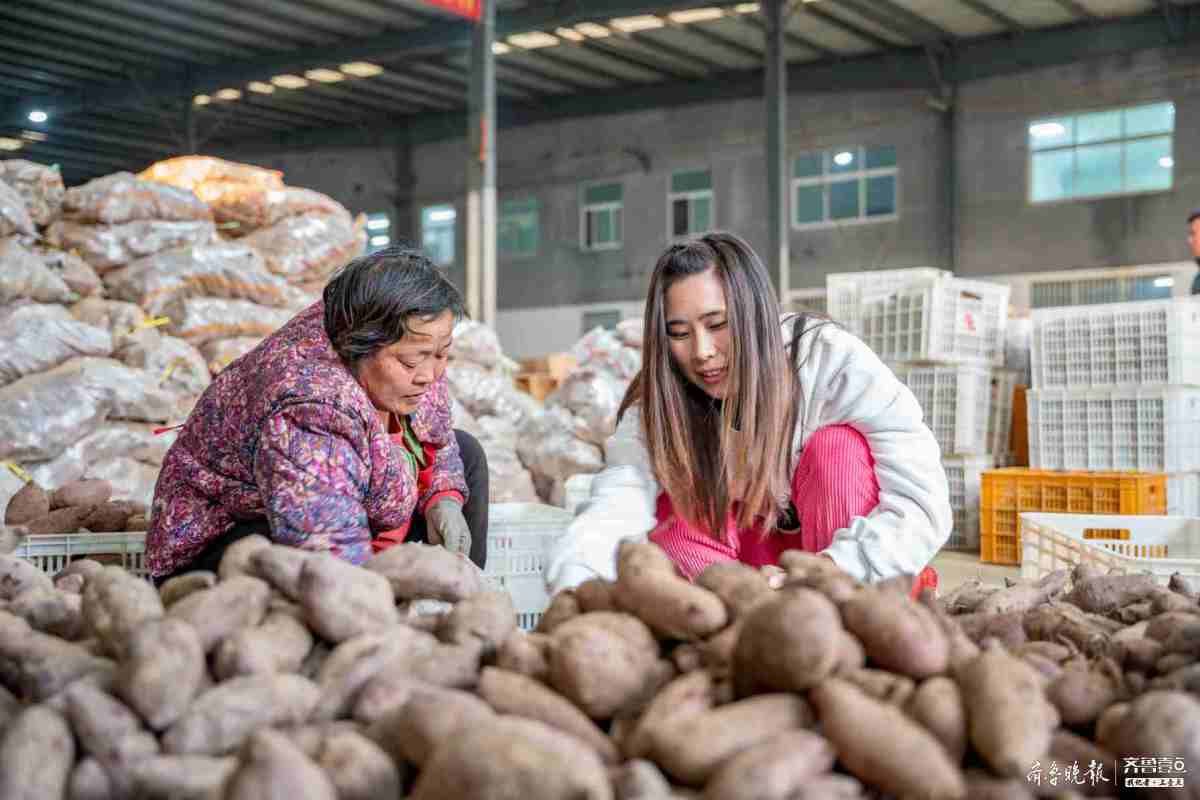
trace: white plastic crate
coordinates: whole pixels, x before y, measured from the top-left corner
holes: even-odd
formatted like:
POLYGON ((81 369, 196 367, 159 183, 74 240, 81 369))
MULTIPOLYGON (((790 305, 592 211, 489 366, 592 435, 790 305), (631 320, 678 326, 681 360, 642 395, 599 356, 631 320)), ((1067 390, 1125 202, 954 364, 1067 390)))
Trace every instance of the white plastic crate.
POLYGON ((1011 459, 1010 444, 1013 414, 1013 397, 1015 389, 1020 380, 1020 372, 1010 369, 994 369, 991 373, 991 402, 988 418, 987 441, 987 451, 995 456, 999 466, 1011 459))
POLYGON ((1167 515, 1174 516, 1200 517, 1200 472, 1171 474, 1167 476, 1167 515))
POLYGON ((1105 389, 1075 390, 1058 389, 1027 392, 1030 467, 1042 469, 1104 471, 1117 470, 1174 473, 1200 470, 1200 388, 1166 387, 1137 388, 1120 387, 1105 389))
POLYGON ((489 505, 488 550, 485 574, 495 587, 509 592, 512 597, 520 627, 532 631, 550 601, 544 580, 548 549, 551 543, 565 532, 573 517, 570 512, 554 506, 532 503, 503 503, 489 505))
POLYGON ((949 498, 954 517, 954 527, 944 549, 979 552, 980 538, 980 501, 982 472, 993 468, 995 460, 989 455, 962 455, 944 458, 942 463, 946 474, 949 490, 949 498))
POLYGON ((944 455, 985 453, 988 449, 989 410, 991 405, 991 371, 985 367, 974 365, 893 365, 892 369, 900 380, 910 388, 924 412, 924 420, 933 432, 944 455))
POLYGON ((580 506, 590 498, 591 488, 595 475, 591 473, 575 474, 564 482, 564 492, 563 505, 566 510, 572 514, 578 514, 580 506))
POLYGON ((105 562, 120 566, 132 573, 144 577, 148 574, 144 564, 145 532, 123 532, 119 533, 84 533, 41 535, 28 535, 20 543, 12 555, 28 560, 44 572, 54 576, 73 560, 84 558, 111 557, 111 561, 102 558, 105 562))
POLYGON ((944 278, 953 277, 951 272, 934 268, 907 268, 909 269, 877 270, 830 274, 826 276, 826 300, 827 312, 830 317, 857 335, 862 336, 861 308, 864 302, 908 287, 928 285, 944 278))
POLYGON ((951 278, 943 278, 920 286, 913 286, 865 298, 860 306, 860 337, 885 361, 903 362, 922 361, 957 363, 968 362, 999 367, 1003 365, 1005 354, 1005 333, 1010 289, 1007 285, 951 278))
POLYGON ((1200 579, 1200 519, 1189 517, 1058 514, 1025 512, 1019 515, 1020 537, 1022 550, 1021 573, 1023 578, 1035 579, 1059 569, 1070 569, 1081 563, 1093 564, 1105 572, 1115 569, 1127 573, 1149 572, 1159 583, 1166 584, 1172 573, 1179 572, 1191 579, 1200 579))
POLYGON ((1200 298, 1182 298, 1170 300, 1131 302, 1075 307, 1039 309, 1033 312, 1034 325, 1032 369, 1035 388, 1079 388, 1163 384, 1200 386, 1200 298))

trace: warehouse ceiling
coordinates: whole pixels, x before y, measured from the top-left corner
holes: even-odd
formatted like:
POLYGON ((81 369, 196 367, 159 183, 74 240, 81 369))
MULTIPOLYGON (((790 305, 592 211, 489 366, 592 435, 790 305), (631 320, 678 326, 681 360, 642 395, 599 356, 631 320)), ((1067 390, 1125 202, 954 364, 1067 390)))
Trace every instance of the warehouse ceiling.
MULTIPOLYGON (((418 0, 26 0, 0 4, 0 155, 59 164, 69 184, 121 169, 137 169, 167 156, 249 142, 317 142, 333 131, 386 124, 415 131, 432 122, 443 132, 457 130, 466 106, 471 25, 418 0)), ((1200 35, 1200 6, 1188 0, 793 0, 786 36, 791 86, 805 90, 924 87, 1047 63, 1175 42, 1200 35)), ((499 113, 505 123, 759 93, 765 46, 763 24, 757 3, 643 2, 632 0, 498 0, 495 53, 499 113)))

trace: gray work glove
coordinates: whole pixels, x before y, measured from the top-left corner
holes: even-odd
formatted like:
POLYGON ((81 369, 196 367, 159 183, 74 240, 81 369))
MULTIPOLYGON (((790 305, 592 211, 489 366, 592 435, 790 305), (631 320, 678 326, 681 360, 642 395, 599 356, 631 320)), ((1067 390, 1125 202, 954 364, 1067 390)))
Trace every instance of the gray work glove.
POLYGON ((472 542, 471 532, 462 512, 462 505, 451 498, 442 498, 425 511, 428 524, 429 539, 431 544, 442 544, 449 550, 469 558, 472 542))

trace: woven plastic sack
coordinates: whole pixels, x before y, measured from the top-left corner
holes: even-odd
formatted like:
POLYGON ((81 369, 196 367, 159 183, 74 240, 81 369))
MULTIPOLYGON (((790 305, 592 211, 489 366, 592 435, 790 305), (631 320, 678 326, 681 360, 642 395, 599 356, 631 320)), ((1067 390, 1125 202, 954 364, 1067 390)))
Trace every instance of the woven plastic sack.
POLYGON ((240 243, 216 241, 163 251, 106 274, 104 282, 113 297, 137 303, 151 315, 161 315, 173 301, 193 296, 208 296, 232 299, 246 299, 269 306, 286 307, 294 300, 295 294, 286 281, 268 271, 262 257, 252 248, 240 243))
MULTIPOLYGON (((0 543, 6 547, 8 543, 6 534, 8 529, 3 526, 3 513, 12 497, 24 487, 26 481, 18 476, 5 465, 0 464, 0 543)), ((4 549, 0 549, 0 554, 8 552, 4 549)))
POLYGON ((306 214, 287 218, 247 236, 240 241, 255 248, 262 254, 270 271, 296 283, 325 279, 364 251, 365 237, 357 224, 339 215, 306 214))
POLYGON ((38 256, 49 270, 60 277, 70 290, 80 297, 94 296, 103 290, 103 283, 94 269, 86 262, 75 254, 60 250, 45 248, 36 248, 32 251, 38 256))
POLYGON ((266 307, 246 300, 234 300, 206 297, 196 297, 185 299, 169 307, 166 315, 171 318, 170 331, 199 347, 208 342, 233 337, 266 337, 289 321, 294 315, 291 310, 266 307))
POLYGON ((67 190, 62 205, 63 216, 77 222, 117 224, 143 220, 181 221, 192 220, 208 220, 212 218, 212 211, 191 191, 159 183, 139 179, 130 172, 116 172, 67 190))
POLYGON ((212 375, 216 375, 236 360, 252 350, 263 341, 263 337, 235 337, 206 342, 199 348, 212 375))
POLYGON ((207 181, 195 187, 196 195, 212 209, 215 218, 227 234, 236 235, 240 232, 250 232, 276 223, 285 218, 310 213, 338 215, 351 222, 351 214, 346 208, 328 196, 312 190, 295 187, 271 188, 249 183, 238 183, 227 181, 207 181))
POLYGON ((451 394, 457 399, 476 417, 489 415, 502 418, 517 427, 541 413, 541 405, 530 396, 516 389, 507 375, 468 363, 454 363, 447 368, 446 373, 451 389, 451 394))
POLYGON ((0 160, 0 179, 14 189, 23 199, 32 221, 39 226, 49 225, 59 214, 65 191, 60 171, 55 167, 47 166, 23 159, 0 160))
POLYGON ((476 423, 479 430, 479 439, 493 445, 515 451, 518 435, 518 428, 510 421, 499 417, 487 415, 479 417, 476 423))
POLYGON ((60 305, 30 303, 6 308, 0 306, 0 387, 27 375, 48 370, 76 356, 109 356, 113 349, 112 337, 106 329, 95 327, 74 319, 66 308, 60 305))
POLYGON ((451 423, 453 428, 465 431, 478 439, 482 437, 482 430, 478 422, 474 417, 457 398, 451 397, 451 423))
POLYGON ((531 474, 512 449, 484 445, 487 456, 489 481, 489 503, 539 502, 539 497, 531 474))
POLYGON ((571 352, 576 358, 580 368, 588 367, 600 371, 605 371, 623 382, 631 381, 641 367, 641 355, 639 350, 624 346, 619 338, 611 332, 601 327, 597 327, 589 332, 576 343, 571 352))
POLYGON ((155 488, 160 468, 128 457, 119 457, 89 464, 85 477, 89 479, 106 480, 112 485, 112 499, 133 501, 148 508, 152 505, 155 488))
POLYGON ((151 377, 157 376, 157 383, 160 388, 183 395, 194 397, 202 393, 211 380, 207 362, 202 354, 193 346, 182 339, 164 334, 154 329, 147 329, 143 337, 130 341, 116 355, 126 365, 143 370, 151 377))
POLYGON ((473 320, 463 319, 455 327, 453 334, 453 342, 450 355, 457 362, 466 362, 489 368, 496 366, 504 356, 497 334, 490 327, 473 320))
POLYGON ((24 298, 44 303, 64 303, 72 301, 75 296, 62 277, 49 268, 37 254, 23 246, 15 237, 0 238, 0 306, 24 298))
POLYGON ((617 325, 615 333, 617 337, 623 345, 640 350, 642 348, 644 328, 644 321, 640 318, 631 318, 620 321, 617 325))
POLYGON ((47 241, 61 249, 75 251, 101 274, 143 257, 168 249, 210 241, 215 237, 215 226, 208 220, 168 221, 144 220, 112 225, 89 224, 60 220, 51 224, 46 233, 47 241))
POLYGON ((18 192, 4 181, 0 179, 0 236, 8 236, 16 234, 31 236, 36 235, 36 228, 27 208, 24 200, 18 192))
POLYGON ((205 156, 183 156, 157 162, 138 174, 139 178, 166 184, 193 191, 200 184, 210 181, 228 181, 251 184, 268 188, 283 188, 282 172, 205 156))
POLYGON ((543 493, 548 492, 553 481, 566 478, 576 474, 598 472, 604 468, 603 452, 600 447, 577 438, 574 433, 574 423, 570 414, 561 408, 552 408, 524 423, 519 432, 517 451, 520 459, 530 470, 543 493))
POLYGON ((570 412, 573 417, 575 434, 584 440, 602 446, 615 429, 617 413, 626 387, 606 372, 587 368, 579 369, 567 376, 561 384, 546 400, 546 407, 560 407, 570 412))
POLYGON ((41 486, 56 487, 86 476, 90 464, 122 457, 156 466, 160 465, 177 434, 176 430, 160 431, 158 426, 148 424, 127 422, 105 423, 49 461, 23 464, 25 469, 41 486))

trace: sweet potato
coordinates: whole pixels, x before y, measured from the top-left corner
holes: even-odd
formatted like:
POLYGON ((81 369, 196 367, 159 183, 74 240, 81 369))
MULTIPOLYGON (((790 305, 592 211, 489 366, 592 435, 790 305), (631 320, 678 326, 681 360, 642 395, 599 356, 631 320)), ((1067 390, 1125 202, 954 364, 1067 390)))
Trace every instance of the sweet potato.
POLYGON ((1152 600, 1154 596, 1168 590, 1161 586, 1149 575, 1130 574, 1126 575, 1116 575, 1094 576, 1082 581, 1076 581, 1072 591, 1065 596, 1066 600, 1086 612, 1107 615, 1118 611, 1124 607, 1140 601, 1152 600))
POLYGON ((622 737, 621 750, 626 757, 634 759, 647 758, 653 750, 654 731, 682 718, 706 712, 713 707, 715 690, 712 675, 705 671, 696 671, 676 678, 659 692, 637 719, 626 736, 622 737))
POLYGON ((145 513, 138 513, 129 516, 125 524, 125 530, 131 532, 137 532, 148 531, 149 527, 149 516, 145 513))
POLYGON ((376 800, 380 798, 400 798, 402 794, 401 773, 390 757, 376 744, 359 733, 348 731, 339 731, 326 736, 316 761, 331 778, 335 788, 338 800, 376 800))
POLYGON ((282 734, 265 728, 250 735, 241 750, 238 765, 224 785, 224 800, 295 800, 300 797, 309 800, 338 800, 337 790, 327 773, 306 756, 282 734))
POLYGON ((0 684, 0 730, 3 730, 7 727, 9 720, 22 710, 22 705, 18 699, 6 688, 0 684))
POLYGON ((45 800, 64 796, 75 760, 75 742, 69 725, 61 715, 44 707, 33 706, 18 714, 0 736, 0 796, 6 800, 45 800))
POLYGON ((101 642, 105 652, 122 659, 126 654, 130 637, 139 629, 152 621, 163 617, 164 611, 159 595, 151 584, 132 575, 119 567, 109 566, 89 576, 83 595, 83 617, 89 633, 101 642))
MULTIPOLYGON (((655 633, 664 638, 690 640, 707 637, 723 628, 728 623, 728 615, 725 605, 717 595, 671 572, 652 564, 648 566, 630 565, 618 569, 618 579, 613 592, 613 598, 618 608, 630 612, 646 622, 655 633)), ((634 564, 628 558, 625 564, 634 564)))
POLYGON ((967 749, 969 735, 966 709, 960 689, 955 681, 945 676, 934 676, 922 682, 907 702, 905 709, 908 715, 925 727, 943 746, 953 763, 961 763, 967 749))
POLYGON ((193 571, 168 579, 159 588, 159 594, 164 606, 169 608, 180 600, 195 592, 201 591, 214 587, 217 579, 216 574, 210 571, 193 571))
POLYGON ((415 691, 439 687, 424 681, 415 679, 408 675, 389 669, 377 674, 363 685, 355 700, 351 715, 354 720, 368 727, 378 721, 396 707, 405 704, 415 691))
POLYGON ((299 610, 270 610, 260 626, 243 628, 219 644, 214 652, 213 673, 220 680, 240 675, 286 672, 298 672, 314 643, 312 635, 300 617, 299 610))
POLYGON ((54 510, 76 506, 98 505, 109 501, 112 495, 112 486, 107 480, 86 480, 82 479, 68 482, 49 494, 49 504, 50 510, 54 510))
POLYGON ((379 745, 398 763, 407 762, 423 768, 439 744, 455 737, 463 730, 483 727, 496 717, 489 705, 479 698, 466 692, 429 686, 421 686, 413 688, 406 702, 395 706, 369 727, 368 736, 379 745))
POLYGON ((95 533, 106 532, 122 532, 126 530, 126 524, 132 513, 132 504, 125 501, 107 501, 93 506, 91 511, 80 524, 81 528, 95 533))
POLYGON ((175 723, 183 714, 199 691, 207 672, 203 645, 194 628, 181 621, 169 618, 152 622, 135 633, 129 641, 126 660, 123 664, 115 687, 119 696, 144 719, 151 728, 160 731, 175 723))
POLYGON ((0 601, 9 601, 27 591, 36 589, 46 591, 54 591, 53 581, 48 575, 26 559, 8 555, 0 555, 0 601))
POLYGON ((511 596, 507 591, 489 590, 476 593, 456 604, 438 626, 437 635, 443 643, 460 645, 475 642, 482 643, 484 656, 492 655, 517 628, 516 615, 511 596))
POLYGON ((54 576, 56 580, 63 577, 76 574, 84 576, 86 578, 104 569, 104 564, 92 559, 84 558, 80 558, 72 561, 68 564, 54 576))
POLYGON ((839 678, 829 678, 810 692, 810 697, 816 708, 822 731, 835 747, 839 761, 847 771, 864 782, 897 797, 950 798, 967 798, 965 780, 957 765, 936 738, 894 706, 875 700, 839 678))
POLYGON ((979 602, 974 610, 979 613, 995 613, 1024 612, 1060 594, 1066 587, 1069 577, 1066 569, 1049 573, 1034 583, 1023 583, 1003 589, 990 594, 979 602))
POLYGON ((581 614, 581 608, 574 592, 569 590, 556 593, 552 598, 549 605, 540 619, 536 628, 537 633, 550 634, 562 623, 581 614))
MULTIPOLYGON (((1185 691, 1195 693, 1200 687, 1200 663, 1189 663, 1164 672, 1157 678, 1150 682, 1149 687, 1154 690, 1185 691)), ((1172 666, 1169 664, 1164 664, 1160 661, 1163 666, 1172 666)))
MULTIPOLYGON (((1107 772, 1116 761, 1115 756, 1089 740, 1064 729, 1059 729, 1052 737, 1049 754, 1052 761, 1056 761, 1060 766, 1078 764, 1081 770, 1084 774, 1093 763, 1100 765, 1107 772)), ((1113 786, 1098 780, 1073 785, 1072 789, 1086 796, 1101 796, 1113 791, 1113 786)))
POLYGON ((473 563, 442 547, 417 543, 403 543, 387 549, 371 558, 365 565, 367 569, 386 578, 390 584, 396 598, 404 600, 417 599, 433 599, 456 602, 479 593, 486 588, 482 573, 473 563))
POLYGON ((825 738, 806 730, 794 730, 781 733, 770 741, 744 751, 723 764, 705 787, 704 800, 738 800, 749 797, 759 800, 788 800, 811 781, 831 769, 835 760, 835 750, 825 738))
POLYGON ((319 635, 330 642, 337 643, 362 634, 387 628, 400 622, 390 582, 381 575, 359 568, 328 553, 318 553, 309 557, 302 566, 299 583, 299 601, 304 610, 309 626, 319 635))
POLYGON ((1024 621, 1027 614, 1020 612, 1012 612, 1001 614, 992 614, 970 613, 952 618, 966 636, 978 646, 987 639, 996 639, 1010 649, 1015 649, 1025 643, 1030 637, 1027 633, 1024 621))
POLYGON ((1200 595, 1200 589, 1197 588, 1193 580, 1179 572, 1175 572, 1169 577, 1168 587, 1171 591, 1193 600, 1196 600, 1200 595))
POLYGON ((724 602, 730 619, 736 619, 743 616, 758 603, 773 595, 766 577, 761 572, 739 562, 715 562, 705 569, 697 578, 697 584, 715 594, 724 602))
POLYGON ((72 594, 81 595, 86 582, 85 576, 81 574, 71 574, 54 579, 54 588, 61 592, 72 594))
POLYGON ((615 800, 656 800, 669 797, 671 793, 671 786, 658 767, 649 761, 636 759, 609 768, 608 772, 615 800))
POLYGON ((998 646, 990 646, 975 659, 959 668, 957 677, 967 711, 971 743, 995 773, 1003 777, 1023 776, 1034 761, 1042 757, 1046 751, 1053 731, 1059 724, 1059 713, 1044 697, 1040 678, 1033 668, 998 646))
POLYGON ((1169 612, 1160 615, 1150 620, 1144 630, 1144 636, 1155 640, 1164 641, 1179 628, 1195 622, 1195 616, 1184 612, 1169 612))
POLYGON ((1108 706, 1120 699, 1124 688, 1122 674, 1119 667, 1109 659, 1103 659, 1091 668, 1079 667, 1064 669, 1060 677, 1046 688, 1046 697, 1058 710, 1062 725, 1079 726, 1092 724, 1108 706))
POLYGON ((931 612, 946 638, 949 651, 949 665, 951 669, 956 669, 962 664, 975 658, 980 653, 979 646, 965 632, 957 619, 951 617, 937 599, 935 590, 925 587, 918 596, 917 601, 931 612))
POLYGON ((1000 590, 995 587, 985 586, 980 577, 971 577, 946 595, 941 602, 948 613, 955 615, 973 613, 986 598, 1000 590))
POLYGON ((1183 654, 1193 658, 1200 657, 1200 618, 1195 621, 1181 625, 1162 641, 1164 654, 1183 654))
POLYGON ((83 527, 83 523, 95 509, 95 506, 75 506, 52 511, 43 516, 25 523, 28 533, 34 535, 64 534, 77 532, 83 527))
POLYGON ((949 644, 937 620, 929 610, 907 596, 897 594, 889 595, 872 587, 861 591, 842 605, 842 619, 847 629, 861 641, 869 659, 883 668, 917 679, 921 679, 945 672, 949 665, 949 644))
POLYGON ((732 668, 737 642, 740 637, 744 618, 733 622, 720 632, 698 645, 702 655, 704 666, 719 675, 730 675, 732 668))
POLYGON ((86 632, 82 611, 82 599, 80 595, 63 592, 56 589, 47 590, 38 588, 25 591, 14 598, 7 606, 8 612, 23 618, 36 630, 51 634, 70 641, 78 640, 86 632))
POLYGON ((791 795, 789 800, 865 800, 869 797, 860 781, 850 776, 836 773, 830 773, 816 778, 791 795))
POLYGON ((1155 615, 1152 601, 1143 601, 1128 605, 1113 614, 1114 616, 1126 625, 1132 625, 1149 619, 1155 615))
POLYGON ((217 574, 220 580, 226 580, 237 575, 248 574, 253 575, 250 566, 251 557, 257 552, 273 545, 267 537, 257 534, 253 534, 239 539, 228 546, 223 554, 219 564, 217 574))
POLYGON ((617 571, 618 579, 623 572, 633 570, 647 570, 663 572, 674 575, 678 574, 674 563, 662 548, 651 542, 637 542, 631 540, 620 542, 617 554, 617 571))
POLYGON ((203 648, 206 654, 222 641, 244 627, 257 625, 263 620, 270 597, 270 586, 262 580, 246 575, 238 575, 226 580, 220 581, 211 588, 194 592, 179 600, 170 607, 168 617, 191 625, 199 636, 203 648))
MULTIPOLYGON (((556 630, 549 660, 549 682, 556 690, 576 704, 590 717, 597 720, 610 718, 644 699, 647 689, 654 682, 652 672, 657 662, 657 653, 648 650, 644 639, 619 634, 615 628, 605 624, 604 619, 618 621, 624 615, 596 612, 573 619, 556 630)), ((634 617, 628 617, 632 622, 641 625, 634 617)))
POLYGON ((295 675, 254 675, 231 679, 199 695, 181 718, 170 727, 161 739, 165 752, 176 754, 223 755, 237 750, 254 731, 267 726, 301 724, 309 719, 320 698, 320 689, 309 680, 295 675))
POLYGON ((1107 653, 1110 644, 1109 633, 1097 626, 1092 619, 1071 604, 1051 601, 1024 614, 1023 627, 1030 639, 1048 641, 1068 641, 1078 649, 1089 656, 1098 656, 1107 653))
POLYGON ((704 667, 704 652, 699 645, 684 642, 671 649, 670 656, 671 662, 680 673, 689 672, 704 667))
POLYGON ((519 629, 512 632, 499 649, 496 659, 496 666, 544 682, 548 675, 548 655, 552 640, 547 634, 527 633, 519 629))
POLYGON ((498 718, 493 721, 460 730, 439 745, 421 770, 410 800, 442 800, 451 797, 523 798, 527 800, 555 800, 560 797, 581 800, 612 800, 612 790, 603 763, 589 748, 536 721, 517 718, 498 718))
POLYGON ((916 689, 916 684, 911 678, 884 670, 865 668, 838 672, 840 678, 852 684, 873 698, 903 708, 916 689))
POLYGON ((335 647, 323 664, 316 680, 321 690, 321 698, 312 714, 313 720, 330 720, 344 716, 352 709, 359 692, 375 675, 386 669, 390 670, 402 657, 431 652, 438 643, 432 635, 401 625, 396 625, 378 632, 350 638, 335 647))
POLYGON ((134 790, 134 795, 141 800, 210 800, 221 796, 220 789, 237 768, 239 762, 233 757, 217 757, 193 755, 165 755, 140 760, 127 767, 134 790))
POLYGON ((574 588, 573 593, 582 613, 602 611, 618 611, 613 594, 616 585, 602 578, 594 578, 586 581, 574 588))
MULTIPOLYGON (((972 800, 1034 800, 1035 796, 1030 783, 1024 778, 998 778, 982 770, 968 770, 966 776, 968 795, 972 800)), ((1063 795, 1064 798, 1071 798, 1073 795, 1063 795)))
POLYGON ((67 715, 83 752, 96 758, 102 763, 127 762, 159 754, 158 740, 143 727, 141 720, 124 704, 107 693, 80 680, 66 691, 67 715))
POLYGON ((483 654, 482 645, 477 641, 459 645, 436 644, 431 651, 407 654, 392 664, 388 669, 400 671, 411 678, 447 688, 471 689, 476 686, 483 654))
POLYGON ((115 665, 110 660, 97 657, 81 646, 31 629, 24 619, 0 611, 0 682, 24 699, 38 701, 44 700, 60 692, 74 681, 93 673, 111 671, 115 665))
POLYGON ((300 578, 304 564, 311 557, 313 553, 282 545, 274 545, 253 552, 249 560, 249 573, 267 582, 295 603, 300 601, 300 578))
MULTIPOLYGON (((1098 744, 1118 758, 1130 756, 1165 755, 1183 760, 1184 765, 1200 763, 1200 702, 1191 693, 1168 691, 1151 691, 1131 702, 1127 710, 1107 725, 1097 728, 1098 744)), ((1198 797, 1200 788, 1189 781, 1184 789, 1157 792, 1160 796, 1198 797)))
POLYGON ((1029 642, 1014 650, 1014 654, 1022 658, 1032 653, 1056 663, 1061 663, 1070 657, 1073 653, 1072 649, 1060 643, 1044 641, 1029 642))
POLYGON ((819 683, 838 666, 840 654, 841 619, 837 609, 829 599, 813 589, 784 589, 775 597, 755 607, 745 618, 734 652, 734 669, 735 687, 739 696, 746 696, 758 690, 803 691, 819 683))
POLYGON ((50 497, 45 490, 33 481, 29 481, 11 497, 5 511, 4 524, 10 526, 25 525, 50 513, 50 497))
POLYGON ((668 775, 687 785, 701 786, 727 761, 740 753, 761 744, 772 741, 784 732, 809 726, 814 722, 813 712, 806 701, 798 695, 777 693, 760 695, 718 707, 709 711, 669 719, 662 724, 649 729, 650 749, 654 761, 660 765, 668 775))
POLYGON ((67 800, 116 800, 116 788, 106 769, 94 758, 89 757, 83 759, 76 764, 70 775, 67 792, 67 800))

